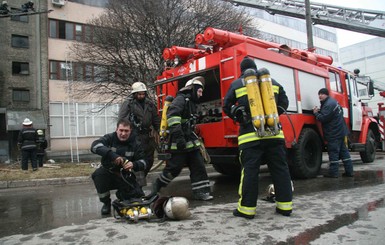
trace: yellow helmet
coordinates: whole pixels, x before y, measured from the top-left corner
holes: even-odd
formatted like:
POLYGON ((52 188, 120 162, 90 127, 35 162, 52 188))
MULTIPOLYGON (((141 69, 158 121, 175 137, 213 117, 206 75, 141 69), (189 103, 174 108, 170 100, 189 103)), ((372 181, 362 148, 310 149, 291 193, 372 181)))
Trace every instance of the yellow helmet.
POLYGON ((44 134, 43 130, 39 130, 41 129, 37 130, 37 134, 39 135, 43 135, 44 134))

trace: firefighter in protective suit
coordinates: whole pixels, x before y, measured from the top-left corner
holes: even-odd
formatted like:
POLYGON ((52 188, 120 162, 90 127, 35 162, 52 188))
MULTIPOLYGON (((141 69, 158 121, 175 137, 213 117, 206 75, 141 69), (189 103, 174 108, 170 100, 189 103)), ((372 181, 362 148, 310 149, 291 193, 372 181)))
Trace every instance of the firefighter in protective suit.
POLYGON ((97 191, 100 201, 104 204, 101 210, 101 214, 104 215, 110 214, 111 210, 111 205, 110 190, 117 190, 116 195, 119 200, 129 200, 132 198, 139 198, 145 195, 136 180, 135 174, 131 171, 142 171, 146 168, 147 164, 145 160, 145 156, 139 141, 135 141, 135 135, 131 135, 132 129, 131 122, 126 119, 119 119, 117 123, 117 127, 115 132, 107 134, 93 142, 90 151, 101 156, 101 167, 95 170, 92 176, 93 181, 97 191))
MULTIPOLYGON (((291 179, 286 158, 286 153, 284 136, 281 129, 277 135, 260 136, 257 134, 250 117, 250 108, 244 80, 244 72, 248 69, 252 69, 258 73, 256 63, 251 59, 245 56, 240 65, 241 71, 241 77, 233 81, 224 99, 223 111, 231 118, 239 122, 240 126, 238 139, 239 155, 240 162, 242 166, 242 172, 240 181, 239 192, 240 197, 238 203, 238 207, 233 211, 233 215, 250 219, 253 219, 256 213, 256 209, 258 194, 259 171, 262 160, 267 160, 268 168, 271 174, 275 189, 276 199, 276 212, 289 217, 292 211, 292 196, 291 179), (238 111, 233 109, 238 107, 238 111)), ((282 86, 273 79, 272 82, 275 100, 278 108, 278 114, 284 113, 288 106, 288 99, 282 86)))
POLYGON ((196 105, 202 95, 204 87, 204 77, 198 76, 188 81, 182 89, 181 88, 172 102, 167 111, 167 120, 170 137, 169 146, 171 157, 167 162, 166 166, 160 175, 153 184, 152 192, 148 196, 156 195, 161 188, 166 186, 175 178, 179 175, 183 168, 186 164, 191 172, 190 176, 193 195, 194 199, 201 200, 210 200, 214 198, 210 194, 210 186, 203 158, 200 151, 200 142, 197 136, 194 132, 195 123, 196 105))
MULTIPOLYGON (((145 184, 145 178, 150 170, 153 164, 154 160, 154 153, 157 143, 158 131, 160 127, 160 118, 158 114, 156 106, 152 100, 148 97, 147 93, 147 89, 144 83, 140 82, 135 82, 132 86, 132 90, 128 98, 122 105, 119 112, 118 118, 125 118, 131 121, 134 127, 134 132, 142 143, 146 157, 147 162, 147 166, 144 172, 144 176, 141 176, 139 181, 143 187, 145 184)), ((139 177, 141 173, 137 173, 137 177, 139 177)))

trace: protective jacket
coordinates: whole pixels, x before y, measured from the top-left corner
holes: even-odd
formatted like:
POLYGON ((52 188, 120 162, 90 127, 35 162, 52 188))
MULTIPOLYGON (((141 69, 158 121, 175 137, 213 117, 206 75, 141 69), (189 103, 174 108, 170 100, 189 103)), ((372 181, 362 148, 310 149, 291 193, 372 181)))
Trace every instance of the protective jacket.
POLYGON ((45 155, 45 149, 46 149, 48 144, 46 140, 44 135, 40 135, 42 136, 38 136, 36 141, 37 147, 37 155, 45 155))
POLYGON ((22 128, 18 136, 18 144, 21 150, 36 150, 37 146, 36 144, 37 136, 38 136, 35 128, 31 127, 27 128, 22 128))
POLYGON ((157 109, 154 103, 150 99, 146 97, 142 106, 131 94, 126 101, 122 105, 120 109, 118 117, 121 118, 125 118, 129 120, 133 123, 134 128, 138 134, 149 134, 152 126, 156 131, 159 131, 160 125, 160 118, 157 112, 157 109))
POLYGON ((321 101, 320 111, 315 113, 316 119, 321 122, 324 136, 327 142, 335 139, 340 139, 347 135, 348 135, 348 131, 343 115, 343 111, 341 107, 337 101, 334 98, 328 97, 323 101, 321 101))
POLYGON ((101 163, 103 167, 107 169, 111 172, 119 172, 121 167, 122 166, 117 166, 114 162, 115 159, 120 156, 132 162, 134 171, 141 171, 145 169, 147 164, 145 159, 143 150, 141 146, 135 139, 131 134, 128 140, 123 142, 118 139, 116 132, 113 133, 107 134, 99 139, 94 141, 91 146, 91 152, 102 156, 101 163))
POLYGON ((169 149, 173 152, 186 152, 194 150, 199 148, 200 144, 197 136, 194 132, 195 123, 196 108, 196 104, 192 101, 191 96, 188 92, 184 91, 182 92, 178 92, 175 98, 172 103, 169 107, 167 111, 167 121, 170 133, 170 145, 169 149), (179 142, 183 141, 184 138, 185 147, 182 149, 177 147, 179 142))
MULTIPOLYGON (((250 115, 250 109, 243 75, 231 84, 229 89, 224 99, 224 103, 223 110, 230 118, 234 119, 234 115, 232 115, 231 110, 232 106, 237 103, 241 106, 244 106, 247 114, 250 115)), ((240 150, 257 145, 259 140, 275 139, 276 140, 284 140, 283 132, 281 129, 279 134, 274 136, 269 136, 259 137, 256 132, 250 119, 248 122, 240 124, 238 140, 238 145, 240 150)), ((272 78, 272 82, 275 99, 278 109, 278 115, 282 114, 288 107, 288 99, 286 93, 281 85, 276 81, 272 78)))

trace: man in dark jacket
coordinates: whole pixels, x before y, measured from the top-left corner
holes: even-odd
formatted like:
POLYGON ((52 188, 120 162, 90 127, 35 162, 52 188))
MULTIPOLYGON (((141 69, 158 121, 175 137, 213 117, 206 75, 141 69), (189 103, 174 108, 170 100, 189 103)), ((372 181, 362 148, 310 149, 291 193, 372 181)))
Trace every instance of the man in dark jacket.
POLYGON ((345 143, 345 139, 348 134, 348 130, 344 119, 343 112, 342 108, 334 98, 329 97, 329 92, 327 88, 323 88, 318 91, 319 98, 321 105, 320 110, 317 106, 313 110, 315 116, 317 120, 321 122, 322 126, 323 132, 324 137, 327 142, 327 147, 329 158, 329 168, 328 172, 323 177, 338 178, 339 174, 339 160, 342 159, 345 171, 343 174, 344 177, 353 177, 353 167, 350 155, 345 143))
POLYGON ((37 137, 37 133, 35 128, 33 128, 33 123, 29 118, 25 118, 23 122, 23 127, 20 132, 18 136, 18 146, 21 151, 22 155, 22 170, 28 170, 28 161, 31 160, 31 163, 33 171, 37 171, 37 147, 36 143, 37 137))
MULTIPOLYGON (((159 134, 158 132, 160 128, 160 118, 158 114, 156 106, 152 100, 148 98, 146 85, 140 82, 137 82, 132 85, 132 90, 130 95, 126 101, 122 105, 120 109, 118 119, 124 118, 129 119, 133 126, 134 132, 142 143, 146 157, 147 162, 147 166, 144 172, 144 176, 148 176, 147 175, 151 168, 153 164, 154 160, 154 153, 156 145, 156 138, 159 134)), ((143 184, 141 185, 145 185, 145 179, 142 180, 143 184)))
POLYGON ((39 167, 43 167, 44 159, 46 153, 45 149, 46 149, 48 144, 44 134, 43 130, 39 129, 38 131, 37 129, 37 138, 36 142, 37 148, 37 157, 38 165, 39 167))
POLYGON ((116 195, 119 200, 128 200, 132 198, 138 198, 145 195, 136 180, 135 176, 133 172, 142 171, 147 167, 145 156, 140 143, 135 140, 131 133, 132 129, 131 123, 126 119, 120 119, 117 123, 117 127, 115 132, 105 135, 99 139, 94 141, 91 146, 91 151, 96 154, 102 156, 101 163, 101 167, 96 170, 92 175, 92 176, 100 201, 104 204, 101 211, 102 215, 110 214, 111 208, 110 190, 114 190, 117 189, 116 195))
POLYGON ((200 142, 194 131, 195 124, 194 119, 194 115, 196 115, 196 105, 203 93, 204 85, 204 77, 198 76, 188 81, 182 89, 181 88, 172 102, 167 111, 167 118, 168 128, 170 132, 170 140, 169 147, 171 154, 171 159, 168 160, 166 165, 161 174, 153 184, 152 192, 149 196, 155 195, 162 187, 166 187, 171 181, 179 175, 183 168, 186 164, 191 172, 190 176, 193 195, 194 199, 201 200, 210 200, 214 198, 210 194, 210 186, 203 158, 200 151, 200 142))
MULTIPOLYGON (((257 67, 253 59, 245 57, 240 64, 241 72, 241 77, 233 81, 224 99, 224 103, 223 110, 229 117, 240 122, 238 141, 239 155, 240 162, 242 166, 242 171, 239 189, 240 196, 237 209, 233 210, 233 215, 250 219, 253 219, 256 213, 256 209, 258 194, 259 171, 262 159, 267 161, 268 167, 271 174, 275 190, 276 198, 276 212, 289 217, 292 211, 292 192, 291 179, 287 163, 285 143, 283 132, 281 129, 276 135, 261 136, 257 133, 253 125, 250 115, 250 108, 244 80, 244 72, 250 68, 254 73, 258 73, 257 67), (244 107, 244 114, 246 118, 236 118, 236 113, 232 113, 232 108, 237 105, 244 107)), ((284 113, 288 106, 288 99, 282 86, 273 79, 272 82, 275 99, 278 109, 278 114, 284 113)))

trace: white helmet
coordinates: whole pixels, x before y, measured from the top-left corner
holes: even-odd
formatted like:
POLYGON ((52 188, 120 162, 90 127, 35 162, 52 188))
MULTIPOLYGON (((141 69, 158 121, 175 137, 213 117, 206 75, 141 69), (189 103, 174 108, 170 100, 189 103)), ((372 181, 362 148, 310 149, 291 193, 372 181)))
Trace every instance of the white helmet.
POLYGON ((189 203, 187 199, 183 197, 172 197, 167 200, 165 205, 164 206, 164 211, 167 217, 171 219, 177 220, 181 220, 189 218, 191 216, 191 212, 189 210, 189 203))
POLYGON ((37 130, 37 134, 39 135, 43 135, 44 134, 43 130, 39 130, 41 129, 37 130))
POLYGON ((144 83, 140 82, 136 82, 132 84, 132 89, 131 94, 138 92, 147 92, 147 89, 144 83))
POLYGON ((204 77, 200 76, 196 76, 198 77, 195 77, 187 81, 187 84, 186 82, 185 87, 187 87, 193 84, 196 84, 202 86, 203 90, 204 88, 205 81, 204 77))
POLYGON ((28 118, 25 118, 23 122, 23 125, 27 126, 32 125, 33 122, 28 118))

